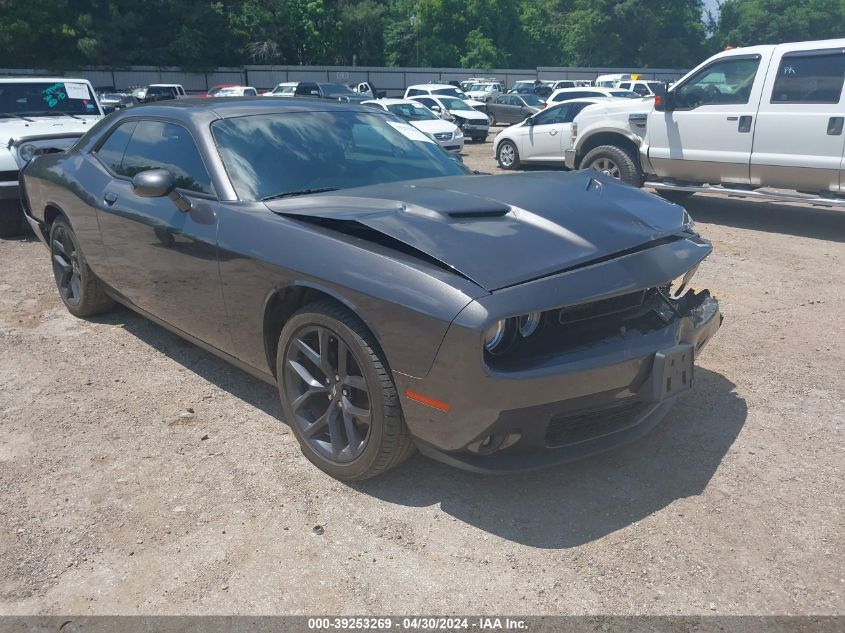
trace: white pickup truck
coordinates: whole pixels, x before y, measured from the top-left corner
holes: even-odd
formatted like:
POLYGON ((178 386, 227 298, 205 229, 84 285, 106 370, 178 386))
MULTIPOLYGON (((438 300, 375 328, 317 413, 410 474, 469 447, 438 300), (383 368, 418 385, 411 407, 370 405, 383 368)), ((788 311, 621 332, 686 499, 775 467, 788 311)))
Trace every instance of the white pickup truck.
POLYGON ((564 156, 567 168, 601 168, 634 185, 652 187, 667 197, 678 199, 699 192, 719 192, 751 197, 809 202, 834 206, 845 205, 845 136, 842 129, 845 122, 845 39, 839 39, 731 49, 713 56, 680 79, 664 96, 636 101, 609 115, 598 106, 585 109, 575 120, 571 143, 564 156))
POLYGON ((70 147, 102 117, 103 113, 90 83, 83 79, 41 77, 33 78, 8 77, 0 79, 0 237, 9 237, 19 234, 24 229, 24 218, 20 205, 19 170, 37 155, 63 151, 70 147))

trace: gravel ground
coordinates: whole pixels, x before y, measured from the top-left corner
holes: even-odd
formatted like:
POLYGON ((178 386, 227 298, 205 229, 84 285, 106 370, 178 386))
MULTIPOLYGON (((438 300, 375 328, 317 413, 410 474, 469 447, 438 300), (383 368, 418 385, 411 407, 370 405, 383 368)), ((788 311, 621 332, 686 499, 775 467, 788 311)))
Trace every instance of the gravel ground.
MULTIPOLYGON (((693 614, 843 614, 843 461, 845 262, 845 212, 696 196, 687 207, 716 250, 695 279, 721 299, 726 323, 701 357, 696 386, 653 433, 638 443, 599 457, 524 476, 483 477, 460 472, 418 456, 384 477, 350 486, 331 479, 309 464, 285 424, 275 390, 126 310, 85 322, 68 315, 57 297, 45 249, 32 236, 0 244, 0 614, 352 613, 693 614)), ((491 143, 467 146, 465 161, 476 169, 495 170, 491 143)))

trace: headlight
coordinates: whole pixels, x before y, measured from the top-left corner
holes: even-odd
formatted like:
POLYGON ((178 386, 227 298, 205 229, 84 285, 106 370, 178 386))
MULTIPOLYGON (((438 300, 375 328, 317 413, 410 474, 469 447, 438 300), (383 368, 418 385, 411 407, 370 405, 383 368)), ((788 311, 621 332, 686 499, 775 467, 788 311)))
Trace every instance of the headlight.
POLYGON ((19 155, 23 161, 27 163, 31 161, 35 156, 38 150, 37 146, 31 143, 27 143, 20 146, 18 150, 19 155))
POLYGON ((518 332, 522 338, 527 338, 536 332, 540 324, 542 314, 539 312, 532 312, 518 317, 518 332))
POLYGON ((457 139, 457 138, 461 138, 463 137, 463 133, 461 129, 459 128, 458 127, 453 136, 453 137, 457 139))
POLYGON ((492 354, 498 354, 505 350, 509 345, 511 341, 513 333, 513 319, 501 319, 488 327, 484 334, 484 345, 486 350, 492 354))

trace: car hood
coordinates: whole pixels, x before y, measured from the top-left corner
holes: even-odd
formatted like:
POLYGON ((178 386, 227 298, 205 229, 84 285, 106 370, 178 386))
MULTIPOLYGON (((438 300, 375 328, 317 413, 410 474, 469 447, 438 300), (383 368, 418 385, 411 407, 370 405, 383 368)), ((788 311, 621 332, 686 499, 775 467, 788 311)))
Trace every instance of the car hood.
POLYGON ((361 225, 370 230, 364 239, 390 244, 396 242, 437 261, 489 291, 493 291, 643 248, 650 243, 679 234, 690 220, 682 208, 594 171, 567 172, 545 172, 484 176, 467 176, 400 182, 267 202, 271 211, 361 237, 361 225))
POLYGON ((426 134, 449 133, 453 133, 457 130, 457 126, 450 122, 440 119, 433 119, 431 120, 419 120, 409 121, 410 124, 426 134))
POLYGON ((475 110, 449 110, 449 113, 453 116, 457 118, 462 118, 467 120, 478 121, 489 121, 488 116, 482 112, 475 110))
POLYGON ((50 136, 56 134, 78 133, 80 136, 89 130, 101 117, 97 115, 76 115, 80 118, 52 116, 48 117, 39 117, 27 116, 28 120, 17 118, 0 118, 0 144, 5 145, 22 137, 41 136, 50 136))

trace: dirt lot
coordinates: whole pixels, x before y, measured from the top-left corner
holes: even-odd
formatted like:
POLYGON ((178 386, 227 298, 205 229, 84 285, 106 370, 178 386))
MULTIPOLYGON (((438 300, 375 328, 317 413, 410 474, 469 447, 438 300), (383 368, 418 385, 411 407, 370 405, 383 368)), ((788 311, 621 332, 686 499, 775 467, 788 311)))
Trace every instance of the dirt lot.
MULTIPOLYGON (((622 450, 563 467, 522 476, 482 477, 460 472, 418 456, 387 476, 351 487, 323 475, 302 457, 294 438, 282 421, 276 391, 126 310, 86 322, 69 316, 56 295, 46 251, 32 236, 0 244, 0 614, 55 613, 465 613, 838 614, 845 613, 843 441, 845 402, 845 213, 700 196, 687 205, 703 235, 714 241, 715 251, 695 279, 720 297, 726 322, 701 359, 696 386, 650 436, 622 450)), ((477 169, 495 170, 490 143, 466 148, 466 162, 477 169)))

